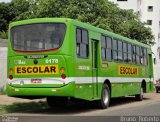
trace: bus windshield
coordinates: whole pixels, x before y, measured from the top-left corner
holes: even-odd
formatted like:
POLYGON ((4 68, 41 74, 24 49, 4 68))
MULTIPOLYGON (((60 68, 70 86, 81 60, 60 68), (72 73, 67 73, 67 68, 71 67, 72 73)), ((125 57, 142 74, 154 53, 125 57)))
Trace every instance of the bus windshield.
POLYGON ((41 51, 55 49, 59 48, 62 44, 64 39, 66 29, 66 25, 62 23, 39 23, 35 24, 30 24, 18 26, 11 28, 11 41, 12 47, 14 50, 21 51, 41 51))

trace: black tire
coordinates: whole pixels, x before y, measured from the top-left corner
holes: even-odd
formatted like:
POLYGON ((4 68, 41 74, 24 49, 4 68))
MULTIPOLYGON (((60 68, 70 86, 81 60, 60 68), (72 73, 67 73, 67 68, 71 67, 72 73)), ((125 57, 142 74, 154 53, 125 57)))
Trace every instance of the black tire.
POLYGON ((143 91, 144 91, 143 87, 141 87, 140 92, 140 94, 136 95, 135 96, 136 100, 141 101, 143 100, 143 91))
POLYGON ((101 99, 97 101, 96 102, 97 106, 102 109, 104 109, 108 108, 110 101, 111 97, 110 92, 110 90, 107 84, 104 84, 102 88, 101 97, 101 99))
POLYGON ((158 93, 158 89, 156 87, 156 93, 158 93))
POLYGON ((52 108, 61 107, 65 107, 66 106, 68 102, 68 98, 66 97, 47 97, 47 102, 48 106, 52 108))

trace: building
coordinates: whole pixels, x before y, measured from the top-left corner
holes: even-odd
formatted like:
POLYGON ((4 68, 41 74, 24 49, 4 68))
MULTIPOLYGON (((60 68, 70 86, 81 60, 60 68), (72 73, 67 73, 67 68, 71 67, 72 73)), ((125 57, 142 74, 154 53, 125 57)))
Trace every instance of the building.
POLYGON ((2 91, 3 94, 5 92, 5 88, 7 79, 7 42, 9 41, 1 39, 0 40, 0 95, 2 91))
POLYGON ((154 80, 156 80, 160 78, 160 0, 108 0, 117 4, 118 4, 119 7, 123 9, 133 9, 135 13, 136 12, 139 17, 139 18, 141 21, 146 23, 146 26, 151 28, 153 33, 155 37, 155 44, 156 45, 152 46, 152 50, 154 54, 153 57, 155 57, 157 62, 158 63, 154 64, 154 80))

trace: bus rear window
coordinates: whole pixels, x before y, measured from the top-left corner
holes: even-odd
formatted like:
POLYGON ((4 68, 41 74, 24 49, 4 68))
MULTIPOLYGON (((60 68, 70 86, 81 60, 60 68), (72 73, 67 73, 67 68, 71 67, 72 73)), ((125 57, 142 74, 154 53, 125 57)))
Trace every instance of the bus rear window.
POLYGON ((62 44, 64 39, 66 29, 66 25, 61 23, 39 23, 35 24, 30 24, 18 26, 11 28, 11 41, 12 47, 14 50, 21 51, 39 51, 50 50, 59 48, 62 44))

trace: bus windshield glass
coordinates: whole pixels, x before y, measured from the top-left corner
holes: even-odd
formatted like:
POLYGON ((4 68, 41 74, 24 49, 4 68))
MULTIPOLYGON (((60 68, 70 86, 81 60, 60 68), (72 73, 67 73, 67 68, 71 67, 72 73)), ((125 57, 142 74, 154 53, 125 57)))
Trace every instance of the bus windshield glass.
POLYGON ((11 28, 11 40, 12 48, 17 51, 39 51, 50 50, 59 48, 62 44, 64 39, 66 29, 66 25, 62 23, 38 23, 36 24, 30 24, 18 26, 11 28))

